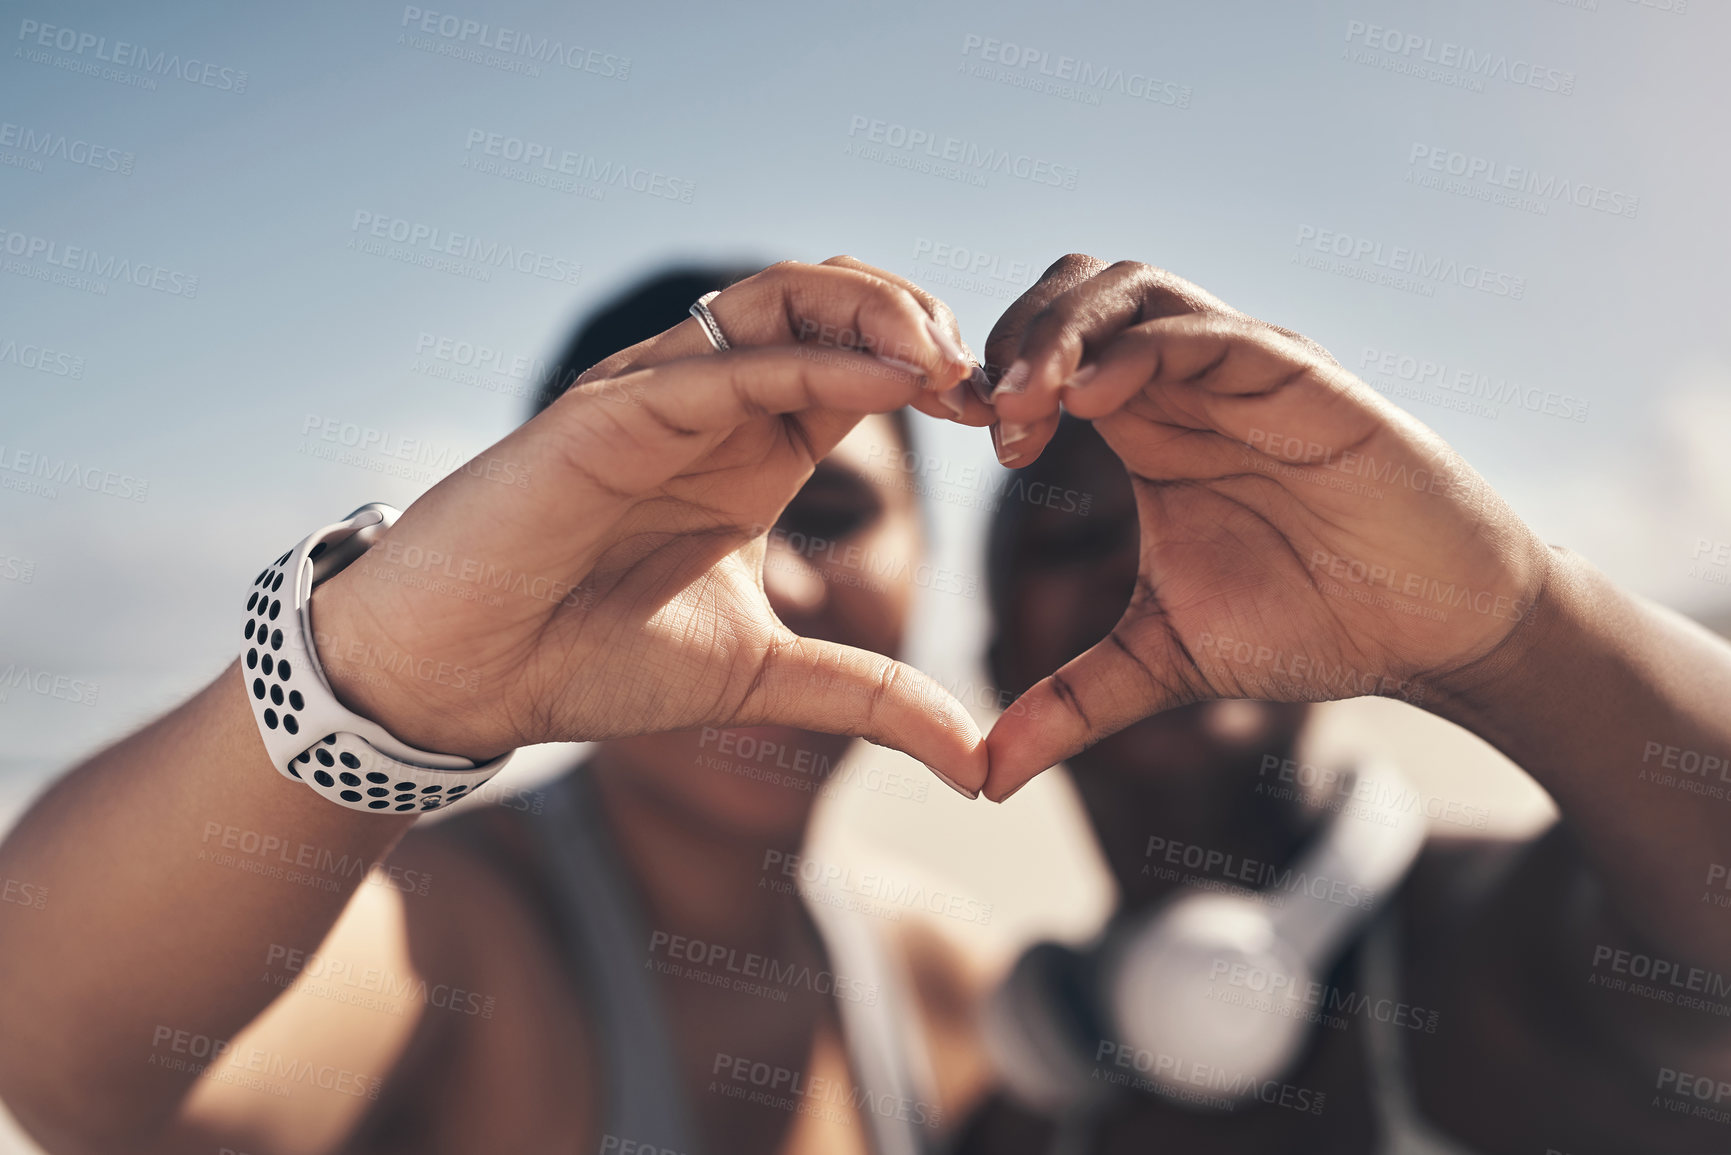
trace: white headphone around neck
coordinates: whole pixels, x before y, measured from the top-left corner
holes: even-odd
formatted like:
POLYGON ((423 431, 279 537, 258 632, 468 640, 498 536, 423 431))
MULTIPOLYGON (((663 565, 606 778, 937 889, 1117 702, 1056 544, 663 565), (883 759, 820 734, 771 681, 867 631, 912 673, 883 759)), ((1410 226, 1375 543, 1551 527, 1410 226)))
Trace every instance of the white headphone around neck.
MULTIPOLYGON (((1009 1090, 1032 1108, 1055 1116, 1102 1098, 1114 1083, 1099 1074, 1123 1069, 1163 1090, 1192 1088, 1199 1070, 1225 1075, 1210 1081, 1209 1099, 1232 1101, 1218 1090, 1223 1082, 1247 1094, 1288 1072, 1309 1035, 1309 998, 1376 911, 1375 897, 1391 891, 1408 872, 1426 837, 1426 819, 1418 806, 1340 806, 1292 868, 1273 872, 1263 890, 1189 891, 1148 912, 1116 922, 1094 943, 1080 951, 1052 942, 1040 943, 1023 955, 986 1006, 985 1037, 1009 1090)), ((1351 802, 1354 783, 1375 782, 1380 799, 1412 800, 1411 788, 1393 767, 1380 764, 1355 771, 1336 801, 1351 802)))

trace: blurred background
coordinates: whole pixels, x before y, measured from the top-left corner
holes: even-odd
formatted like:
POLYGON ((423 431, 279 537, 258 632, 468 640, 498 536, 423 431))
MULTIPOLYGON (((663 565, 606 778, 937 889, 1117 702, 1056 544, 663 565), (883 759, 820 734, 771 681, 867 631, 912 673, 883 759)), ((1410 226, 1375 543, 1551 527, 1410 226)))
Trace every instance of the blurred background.
MULTIPOLYGON (((7 4, 0 112, 0 830, 60 769, 190 694, 230 659, 236 596, 257 565, 317 524, 372 499, 402 505, 522 420, 547 365, 584 309, 664 263, 853 256, 915 279, 950 302, 976 349, 1003 308, 1065 251, 1163 264, 1250 313, 1302 331, 1446 438, 1547 538, 1583 553, 1624 585, 1723 628, 1731 616, 1731 292, 1722 123, 1731 93, 1722 55, 1731 9, 1697 0, 1213 3, 858 5, 555 5, 512 1, 465 8, 319 2, 262 8, 29 1, 7 4)), ((935 880, 992 908, 991 918, 942 927, 999 958, 1037 934, 1084 936, 1110 902, 1060 777, 1051 774, 1009 810, 967 805, 940 789, 915 802, 850 781, 833 784, 814 853, 935 880)), ((925 589, 911 659, 986 713, 980 535, 1007 482, 983 435, 919 418, 908 472, 927 488, 938 569, 978 578, 925 589)), ((1318 747, 1389 752, 1434 795, 1485 810, 1490 829, 1530 830, 1549 813, 1545 796, 1477 740, 1412 708, 1379 699, 1328 707, 1311 737, 1318 747)), ((568 763, 569 750, 524 756, 506 781, 522 790, 568 763)), ((908 768, 874 748, 861 765, 908 768)))

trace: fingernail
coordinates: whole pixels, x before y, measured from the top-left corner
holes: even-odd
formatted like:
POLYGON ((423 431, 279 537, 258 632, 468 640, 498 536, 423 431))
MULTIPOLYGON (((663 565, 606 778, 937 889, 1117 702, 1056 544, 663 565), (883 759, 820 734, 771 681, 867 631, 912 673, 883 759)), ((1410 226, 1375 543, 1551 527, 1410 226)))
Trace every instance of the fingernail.
POLYGON ((966 381, 955 385, 937 394, 936 399, 955 416, 960 418, 965 411, 964 400, 964 392, 968 387, 966 381))
POLYGON ((1067 387, 1073 389, 1082 389, 1098 374, 1098 365, 1088 365, 1078 370, 1066 383, 1067 387))
POLYGON ((1019 784, 1007 793, 995 800, 997 804, 1001 805, 1006 802, 1025 786, 1031 779, 1019 784))
POLYGON ((959 365, 967 365, 971 360, 953 336, 933 319, 928 316, 926 320, 927 329, 940 349, 944 353, 947 360, 959 365))
POLYGON ((928 764, 927 769, 947 785, 954 789, 957 793, 970 800, 978 799, 979 791, 967 789, 940 771, 928 764))
POLYGON ((969 384, 978 398, 986 404, 990 404, 993 391, 993 387, 983 366, 976 362, 968 379, 969 384))
POLYGON ((1024 391, 1031 375, 1031 365, 1024 360, 1016 360, 1001 378, 993 395, 995 397, 1007 394, 1018 394, 1024 391))
MULTIPOLYGON (((1004 427, 1002 422, 991 426, 991 435, 996 455, 1000 464, 1007 467, 1021 458, 1022 454, 1009 447, 1011 443, 1004 441, 1004 427)), ((1026 427, 1012 424, 1008 427, 1013 431, 1019 432, 1020 436, 1014 440, 1019 440, 1026 437, 1026 427)))
POLYGON ((1026 439, 1031 431, 1031 427, 1025 424, 1009 422, 999 422, 1000 444, 1003 448, 1008 448, 1026 439))

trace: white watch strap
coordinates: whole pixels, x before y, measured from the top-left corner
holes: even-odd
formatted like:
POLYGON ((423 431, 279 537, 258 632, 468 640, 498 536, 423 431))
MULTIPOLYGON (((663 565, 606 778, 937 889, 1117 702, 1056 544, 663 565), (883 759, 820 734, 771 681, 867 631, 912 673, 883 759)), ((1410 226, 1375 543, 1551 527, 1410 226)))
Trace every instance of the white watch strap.
POLYGON ((255 718, 271 761, 284 776, 300 780, 331 801, 351 809, 387 813, 434 810, 464 797, 506 765, 511 753, 480 765, 461 757, 418 750, 395 738, 382 726, 351 711, 334 696, 319 660, 311 619, 312 589, 359 557, 397 519, 398 510, 376 502, 312 534, 261 572, 252 583, 246 605, 241 670, 255 718))

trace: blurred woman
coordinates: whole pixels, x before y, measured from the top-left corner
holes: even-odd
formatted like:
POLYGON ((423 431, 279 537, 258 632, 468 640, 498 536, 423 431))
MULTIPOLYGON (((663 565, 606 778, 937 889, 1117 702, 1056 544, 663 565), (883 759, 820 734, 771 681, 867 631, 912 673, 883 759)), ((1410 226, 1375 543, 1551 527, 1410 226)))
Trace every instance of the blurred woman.
POLYGON ((910 564, 922 547, 917 500, 883 464, 909 443, 904 404, 982 424, 989 419, 947 309, 903 282, 842 257, 820 266, 782 265, 737 282, 727 269, 663 275, 614 304, 578 337, 531 422, 418 500, 370 552, 316 589, 314 626, 326 676, 344 703, 417 747, 483 760, 530 741, 599 739, 581 764, 541 792, 516 794, 409 833, 411 817, 343 811, 270 771, 234 667, 194 700, 61 778, 0 847, 6 875, 43 880, 55 897, 42 919, 0 921, 0 1086, 18 1119, 51 1151, 438 1152, 920 1151, 934 1144, 967 1085, 939 1076, 917 1022, 930 1021, 940 1072, 946 1044, 941 957, 926 951, 918 985, 897 946, 845 917, 808 913, 792 870, 824 777, 848 756, 850 732, 901 745, 971 798, 985 773, 980 736, 964 710, 931 682, 895 661, 913 596, 910 564), (498 572, 551 579, 560 596, 466 595, 463 565, 417 574, 429 550, 498 572), (714 352, 686 306, 709 289, 727 352, 714 352), (374 887, 329 861, 383 864, 374 887), (486 479, 502 461, 533 484, 507 487, 486 479), (233 869, 267 838, 273 857, 233 869), (462 676, 417 679, 412 670, 454 669, 462 676), (275 860, 309 868, 285 882, 275 860), (356 661, 384 651, 413 661, 356 661))
POLYGON ((1708 890, 1731 852, 1731 823, 1709 796, 1662 783, 1661 761, 1731 748, 1731 648, 1693 624, 1621 591, 1567 551, 1544 547, 1458 455, 1300 336, 1250 318, 1164 269, 1075 255, 1063 259, 1001 319, 986 352, 1003 370, 995 399, 1003 457, 1037 483, 1094 495, 1088 517, 1037 506, 1005 506, 992 534, 993 671, 1031 704, 993 728, 990 797, 1004 798, 1058 757, 1066 759, 1121 897, 1102 939, 1079 952, 1037 947, 997 993, 987 1016, 1009 1086, 969 1124, 965 1152, 1565 1152, 1571 1155, 1727 1150, 1731 1095, 1731 927, 1708 890), (1368 693, 1394 697, 1451 719, 1500 747, 1556 799, 1561 821, 1529 841, 1403 831, 1416 798, 1373 768, 1306 765, 1299 744, 1309 702, 1368 693))

